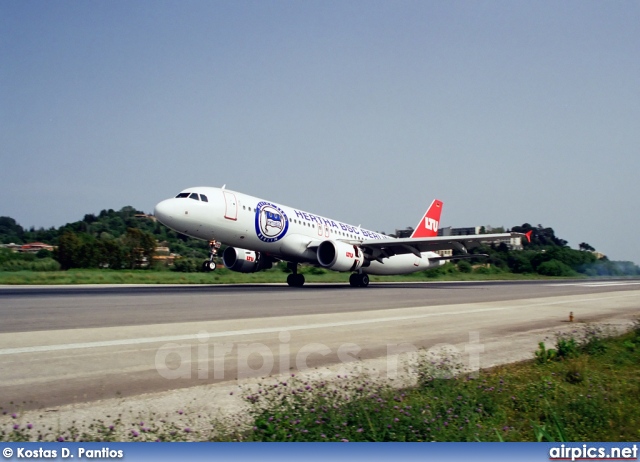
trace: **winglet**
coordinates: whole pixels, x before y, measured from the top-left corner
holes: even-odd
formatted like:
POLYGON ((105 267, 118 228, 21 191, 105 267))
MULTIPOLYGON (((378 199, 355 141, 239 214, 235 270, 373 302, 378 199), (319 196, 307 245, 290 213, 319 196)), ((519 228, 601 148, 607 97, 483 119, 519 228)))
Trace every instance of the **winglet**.
POLYGON ((433 237, 437 236, 440 218, 442 210, 443 202, 437 199, 435 199, 431 204, 429 208, 411 236, 411 238, 416 238, 433 237))
POLYGON ((525 234, 526 237, 529 243, 531 243, 531 237, 533 230, 531 230, 526 233, 525 234))

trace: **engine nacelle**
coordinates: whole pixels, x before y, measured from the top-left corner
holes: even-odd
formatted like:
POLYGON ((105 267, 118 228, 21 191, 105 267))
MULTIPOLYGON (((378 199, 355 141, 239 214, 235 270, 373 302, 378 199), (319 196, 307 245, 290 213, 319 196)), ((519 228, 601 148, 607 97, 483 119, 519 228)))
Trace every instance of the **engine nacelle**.
POLYGON ((338 241, 326 240, 321 243, 317 250, 317 259, 320 265, 326 268, 336 271, 354 271, 362 267, 364 260, 364 256, 362 251, 359 247, 338 241))
POLYGON ((245 273, 250 273, 272 268, 272 259, 271 259, 256 252, 244 249, 232 247, 227 247, 223 253, 222 258, 225 267, 233 271, 245 273))

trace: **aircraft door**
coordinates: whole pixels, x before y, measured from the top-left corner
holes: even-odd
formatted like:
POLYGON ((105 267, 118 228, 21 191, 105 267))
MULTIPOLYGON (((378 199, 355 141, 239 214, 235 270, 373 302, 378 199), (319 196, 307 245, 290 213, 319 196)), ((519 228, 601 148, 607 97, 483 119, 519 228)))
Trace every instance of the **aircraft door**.
POLYGON ((225 190, 223 192, 225 200, 225 213, 224 218, 231 220, 237 220, 237 202, 236 198, 234 194, 225 190))
POLYGON ((318 236, 323 237, 330 238, 330 229, 328 225, 324 225, 320 224, 318 226, 318 236))

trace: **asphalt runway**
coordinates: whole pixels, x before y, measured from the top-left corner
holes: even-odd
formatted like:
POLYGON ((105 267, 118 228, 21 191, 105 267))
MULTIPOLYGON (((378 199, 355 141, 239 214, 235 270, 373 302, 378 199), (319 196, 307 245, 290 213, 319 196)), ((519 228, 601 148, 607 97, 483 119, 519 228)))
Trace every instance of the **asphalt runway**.
POLYGON ((407 348, 427 348, 444 344, 457 346, 462 350, 473 343, 482 345, 482 367, 501 361, 523 359, 516 345, 535 347, 531 335, 541 335, 548 329, 565 326, 572 311, 578 323, 610 319, 627 320, 640 318, 640 280, 583 281, 553 282, 419 283, 372 283, 367 289, 357 289, 344 285, 309 285, 296 289, 281 285, 192 286, 0 287, 0 407, 34 409, 173 390, 339 364, 380 358, 407 348))

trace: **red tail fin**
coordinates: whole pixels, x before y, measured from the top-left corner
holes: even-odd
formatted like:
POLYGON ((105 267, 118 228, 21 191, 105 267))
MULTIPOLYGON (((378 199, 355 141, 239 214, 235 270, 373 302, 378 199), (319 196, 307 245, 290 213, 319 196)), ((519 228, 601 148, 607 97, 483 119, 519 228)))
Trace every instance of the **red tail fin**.
POLYGON ((440 218, 442 210, 443 202, 439 200, 435 199, 416 228, 410 238, 416 238, 433 237, 437 236, 440 218))

